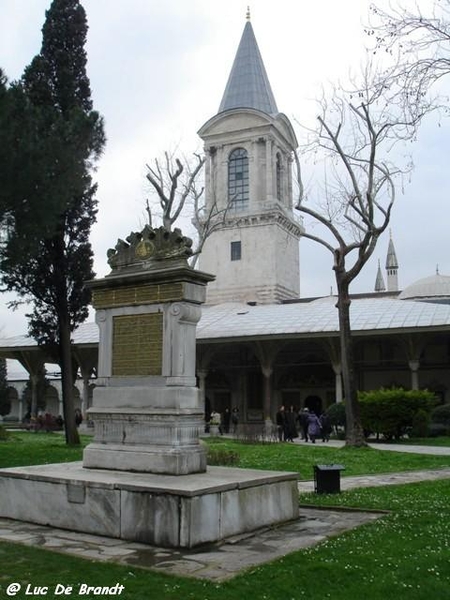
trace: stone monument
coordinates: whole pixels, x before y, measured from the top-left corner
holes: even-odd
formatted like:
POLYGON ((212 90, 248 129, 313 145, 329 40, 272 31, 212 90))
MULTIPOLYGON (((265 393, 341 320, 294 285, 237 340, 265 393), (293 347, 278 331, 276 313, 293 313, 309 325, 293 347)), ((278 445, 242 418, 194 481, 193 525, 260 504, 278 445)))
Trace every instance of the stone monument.
POLYGON ((0 516, 83 532, 168 547, 191 547, 295 519, 299 515, 296 473, 278 472, 206 466, 206 453, 199 440, 204 411, 195 377, 196 325, 200 318, 207 283, 214 277, 192 269, 187 262, 192 243, 179 232, 145 227, 141 233, 133 233, 107 253, 112 272, 104 278, 90 282, 100 333, 98 379, 89 416, 94 422, 94 440, 86 447, 82 462, 0 469, 0 516))
POLYGON ((95 440, 85 450, 83 463, 84 467, 179 475, 206 471, 206 454, 199 442, 199 432, 204 423, 204 411, 196 385, 195 364, 196 325, 201 315, 200 305, 205 301, 206 284, 215 277, 188 267, 187 259, 192 253, 192 242, 177 230, 153 229, 147 226, 141 233, 132 233, 124 243, 120 239, 115 249, 108 252, 109 265, 113 268, 109 276, 90 283, 100 336, 97 386, 94 391, 93 407, 87 412, 95 424, 95 440))

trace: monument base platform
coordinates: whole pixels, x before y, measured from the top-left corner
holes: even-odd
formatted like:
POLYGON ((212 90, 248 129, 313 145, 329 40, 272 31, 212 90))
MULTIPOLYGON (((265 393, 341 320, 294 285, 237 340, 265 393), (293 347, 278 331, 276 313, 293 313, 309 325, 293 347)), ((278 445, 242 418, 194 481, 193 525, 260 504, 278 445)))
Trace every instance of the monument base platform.
POLYGON ((0 469, 0 517, 42 524, 65 529, 141 542, 157 546, 190 548, 206 542, 216 542, 231 536, 253 531, 265 526, 277 524, 296 519, 299 515, 297 480, 297 473, 265 471, 219 467, 208 467, 205 473, 174 476, 83 468, 81 462, 0 469))

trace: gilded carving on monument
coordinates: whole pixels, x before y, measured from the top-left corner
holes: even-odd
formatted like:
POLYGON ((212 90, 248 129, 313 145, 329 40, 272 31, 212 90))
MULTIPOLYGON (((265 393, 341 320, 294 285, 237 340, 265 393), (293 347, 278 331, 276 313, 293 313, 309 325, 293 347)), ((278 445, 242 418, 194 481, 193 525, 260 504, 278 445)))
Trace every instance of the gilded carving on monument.
POLYGON ((153 268, 159 268, 162 260, 179 261, 187 266, 187 260, 192 254, 192 239, 182 235, 181 229, 175 228, 172 232, 162 227, 154 229, 147 224, 141 232, 132 232, 125 240, 119 239, 115 247, 107 251, 108 262, 113 272, 118 270, 123 271, 153 268))

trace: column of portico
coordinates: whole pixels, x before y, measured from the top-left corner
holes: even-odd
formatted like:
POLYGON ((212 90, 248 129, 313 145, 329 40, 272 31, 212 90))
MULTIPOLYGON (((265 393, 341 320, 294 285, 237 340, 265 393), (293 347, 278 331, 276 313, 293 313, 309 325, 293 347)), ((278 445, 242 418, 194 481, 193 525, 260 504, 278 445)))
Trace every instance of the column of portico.
POLYGON ((275 413, 275 409, 272 405, 272 378, 276 356, 284 344, 278 341, 274 342, 265 341, 267 342, 254 342, 254 348, 255 354, 259 361, 263 378, 263 404, 264 418, 267 424, 271 424, 275 413))
POLYGON ((342 372, 342 367, 340 363, 332 362, 332 367, 335 374, 335 399, 336 403, 341 403, 343 400, 342 372))
POLYGON ((261 367, 261 369, 263 376, 263 395, 264 401, 263 406, 264 416, 265 420, 270 420, 272 415, 271 414, 271 404, 272 386, 272 382, 273 366, 266 365, 261 367))
POLYGON ((333 340, 331 339, 327 341, 322 343, 322 345, 329 357, 332 368, 335 375, 335 400, 337 404, 343 401, 343 392, 342 369, 341 353, 339 341, 337 339, 333 340))
POLYGON ((418 373, 420 365, 420 361, 418 360, 409 360, 408 364, 411 371, 411 389, 414 390, 418 390, 419 388, 419 375, 418 373))
POLYGON ((424 350, 426 343, 425 339, 421 336, 413 334, 409 334, 400 337, 399 340, 404 349, 411 373, 411 389, 415 390, 419 390, 419 378, 420 358, 424 350))
POLYGON ((206 378, 208 374, 208 370, 198 370, 197 373, 198 381, 198 385, 200 393, 200 397, 201 405, 205 407, 206 395, 206 378))

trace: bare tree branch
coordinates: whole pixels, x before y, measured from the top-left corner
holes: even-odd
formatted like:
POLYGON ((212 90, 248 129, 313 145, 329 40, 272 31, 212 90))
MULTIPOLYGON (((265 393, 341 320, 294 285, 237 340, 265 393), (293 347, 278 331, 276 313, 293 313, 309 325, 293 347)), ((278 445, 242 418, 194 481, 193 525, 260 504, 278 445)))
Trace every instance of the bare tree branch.
MULTIPOLYGON (((203 248, 206 239, 225 222, 230 207, 234 199, 229 199, 225 206, 220 209, 213 183, 210 192, 212 194, 207 208, 204 203, 204 185, 200 183, 201 175, 206 159, 204 155, 194 153, 195 162, 185 158, 179 159, 166 151, 163 162, 155 158, 153 166, 147 165, 148 172, 146 176, 156 194, 161 211, 161 217, 164 227, 170 230, 181 217, 188 217, 196 232, 196 238, 190 264, 194 267, 203 248)), ((145 209, 148 216, 149 225, 152 226, 153 216, 151 202, 147 200, 145 209)))

